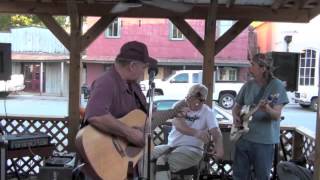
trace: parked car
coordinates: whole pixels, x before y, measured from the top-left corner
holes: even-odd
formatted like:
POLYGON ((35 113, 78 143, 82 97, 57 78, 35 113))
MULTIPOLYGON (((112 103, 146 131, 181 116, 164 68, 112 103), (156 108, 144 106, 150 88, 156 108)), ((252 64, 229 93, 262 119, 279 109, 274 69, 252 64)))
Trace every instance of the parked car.
MULTIPOLYGON (((214 105, 214 111, 216 115, 216 118, 220 124, 232 124, 233 120, 232 114, 226 110, 217 105, 214 105)), ((157 110, 166 110, 172 108, 173 104, 177 102, 179 100, 167 99, 158 99, 154 101, 154 105, 157 110)))
MULTIPOLYGON (((202 70, 180 70, 175 72, 165 80, 157 79, 154 80, 155 86, 155 94, 160 94, 164 95, 167 99, 179 99, 183 98, 189 88, 194 85, 202 82, 202 70)), ((234 106, 235 102, 235 98, 237 94, 243 85, 243 82, 235 81, 214 81, 214 91, 212 95, 212 100, 218 102, 220 106, 226 109, 230 109, 234 106)), ((147 95, 149 83, 148 79, 140 82, 141 88, 145 95, 147 95)))
POLYGON ((24 75, 22 74, 12 74, 10 80, 6 81, 1 80, 0 83, 0 98, 6 97, 12 92, 16 92, 21 91, 25 88, 24 81, 24 75))

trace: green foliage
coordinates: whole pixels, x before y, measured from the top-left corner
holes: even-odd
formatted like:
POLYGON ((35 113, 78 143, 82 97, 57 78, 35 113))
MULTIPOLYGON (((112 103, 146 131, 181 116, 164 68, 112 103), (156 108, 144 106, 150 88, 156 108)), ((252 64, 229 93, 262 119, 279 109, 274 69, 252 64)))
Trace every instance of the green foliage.
MULTIPOLYGON (((3 14, 1 15, 0 16, 0 31, 7 31, 11 29, 9 28, 20 27, 34 26, 37 27, 46 27, 36 15, 19 15, 21 14, 11 15, 3 14)), ((66 16, 54 16, 55 20, 64 28, 67 28, 71 25, 67 22, 69 22, 66 16)))
POLYGON ((11 19, 10 15, 0 15, 0 31, 8 31, 11 23, 11 19))

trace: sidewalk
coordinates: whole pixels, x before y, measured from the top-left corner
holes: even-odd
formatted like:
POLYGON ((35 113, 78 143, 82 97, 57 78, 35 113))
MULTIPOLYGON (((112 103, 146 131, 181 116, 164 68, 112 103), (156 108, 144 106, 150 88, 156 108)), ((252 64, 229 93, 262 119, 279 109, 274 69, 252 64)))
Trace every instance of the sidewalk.
POLYGON ((68 97, 64 96, 58 96, 54 94, 42 93, 43 94, 38 93, 26 92, 19 92, 17 93, 13 93, 8 96, 7 99, 28 99, 45 100, 50 100, 67 101, 68 99, 68 97))

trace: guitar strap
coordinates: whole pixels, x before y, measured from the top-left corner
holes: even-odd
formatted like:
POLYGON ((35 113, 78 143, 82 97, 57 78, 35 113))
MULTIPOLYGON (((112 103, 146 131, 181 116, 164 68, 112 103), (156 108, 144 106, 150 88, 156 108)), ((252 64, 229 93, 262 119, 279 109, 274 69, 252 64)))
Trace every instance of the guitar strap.
POLYGON ((268 84, 267 85, 262 87, 259 92, 255 97, 253 102, 255 106, 256 105, 257 105, 263 96, 265 92, 265 89, 270 86, 271 82, 274 78, 271 78, 268 82, 268 84))
POLYGON ((253 103, 255 105, 257 105, 263 96, 265 92, 265 89, 270 86, 272 79, 273 81, 273 77, 268 83, 266 86, 261 87, 260 91, 259 92, 255 97, 253 103))
POLYGON ((145 112, 146 114, 148 112, 145 106, 142 102, 141 100, 135 91, 133 91, 136 101, 137 104, 139 104, 141 110, 145 112))
POLYGON ((266 86, 265 86, 261 87, 261 88, 259 92, 255 97, 253 103, 255 105, 257 105, 261 99, 265 91, 266 86))

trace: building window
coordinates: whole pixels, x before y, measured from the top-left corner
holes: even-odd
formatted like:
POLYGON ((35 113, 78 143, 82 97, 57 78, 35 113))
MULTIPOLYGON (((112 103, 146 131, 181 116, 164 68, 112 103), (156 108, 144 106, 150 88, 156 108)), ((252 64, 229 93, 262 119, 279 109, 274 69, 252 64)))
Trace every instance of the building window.
POLYGON ((219 21, 218 26, 218 37, 222 36, 231 26, 232 28, 232 24, 233 25, 235 21, 225 20, 221 21, 219 21))
POLYGON ((173 40, 184 40, 184 37, 180 30, 174 25, 175 24, 170 23, 170 39, 173 40))
POLYGON ((218 81, 237 81, 237 69, 235 68, 226 67, 224 68, 220 68, 218 69, 217 78, 218 81))
POLYGON ((116 18, 107 28, 105 32, 105 37, 110 38, 120 38, 120 19, 118 18, 116 18))
POLYGON ((300 54, 299 73, 299 85, 314 85, 315 83, 315 76, 316 58, 316 52, 315 50, 307 49, 300 54))

